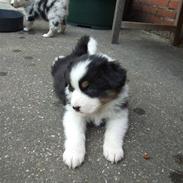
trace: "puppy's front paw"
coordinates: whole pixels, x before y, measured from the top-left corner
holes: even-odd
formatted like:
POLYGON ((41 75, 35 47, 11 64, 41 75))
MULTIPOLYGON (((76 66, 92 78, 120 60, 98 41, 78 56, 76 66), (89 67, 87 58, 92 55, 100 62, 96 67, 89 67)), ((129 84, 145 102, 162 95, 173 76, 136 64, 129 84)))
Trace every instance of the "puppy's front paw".
POLYGON ((68 150, 66 149, 63 154, 63 160, 66 165, 68 165, 69 168, 73 168, 73 169, 79 166, 84 161, 85 151, 84 149, 80 149, 74 150, 76 149, 68 150))
POLYGON ((104 145, 103 149, 103 153, 106 159, 111 162, 114 163, 116 163, 121 160, 124 156, 124 152, 122 148, 122 147, 117 148, 109 145, 104 145))

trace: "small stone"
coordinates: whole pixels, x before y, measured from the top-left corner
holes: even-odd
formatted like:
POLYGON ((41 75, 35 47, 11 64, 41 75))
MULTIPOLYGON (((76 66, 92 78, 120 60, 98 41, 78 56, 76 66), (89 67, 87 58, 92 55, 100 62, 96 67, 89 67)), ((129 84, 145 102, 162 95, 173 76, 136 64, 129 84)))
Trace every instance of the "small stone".
POLYGON ((149 154, 146 152, 145 152, 143 157, 144 157, 145 160, 149 160, 150 158, 149 154))

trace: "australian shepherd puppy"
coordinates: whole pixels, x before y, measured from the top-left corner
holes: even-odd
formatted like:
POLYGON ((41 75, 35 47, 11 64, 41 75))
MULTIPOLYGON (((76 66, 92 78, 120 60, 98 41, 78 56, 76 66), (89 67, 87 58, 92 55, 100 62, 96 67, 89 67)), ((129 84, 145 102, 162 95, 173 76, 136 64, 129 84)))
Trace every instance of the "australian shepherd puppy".
POLYGON ((54 88, 57 95, 64 105, 65 107, 65 112, 63 118, 63 122, 65 137, 65 150, 63 154, 63 160, 70 168, 74 168, 80 165, 84 161, 85 153, 85 132, 87 123, 92 122, 98 127, 104 120, 106 127, 104 138, 103 149, 103 154, 105 158, 113 163, 119 161, 124 157, 123 144, 124 137, 128 127, 128 87, 126 83, 126 71, 119 63, 108 56, 103 54, 96 54, 97 46, 96 41, 91 37, 87 36, 83 36, 78 42, 75 48, 69 56, 60 56, 56 58, 54 63, 52 66, 52 74, 54 82, 54 88))
POLYGON ((68 14, 68 6, 69 0, 11 0, 11 5, 16 8, 20 7, 24 7, 26 15, 27 24, 25 28, 24 27, 24 31, 29 31, 32 27, 34 20, 41 18, 49 22, 49 29, 48 33, 44 34, 43 33, 43 37, 51 37, 53 36, 55 32, 62 32, 64 33, 66 25, 65 19, 68 14))

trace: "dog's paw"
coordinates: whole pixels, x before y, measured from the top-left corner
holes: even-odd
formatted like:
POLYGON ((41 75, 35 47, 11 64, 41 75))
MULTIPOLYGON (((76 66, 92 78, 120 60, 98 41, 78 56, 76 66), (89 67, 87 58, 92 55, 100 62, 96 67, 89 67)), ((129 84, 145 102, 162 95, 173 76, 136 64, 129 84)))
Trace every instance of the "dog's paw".
POLYGON ((47 33, 42 35, 44 38, 48 38, 53 36, 47 33))
POLYGON ((121 147, 117 148, 113 147, 114 146, 104 145, 103 149, 103 153, 106 159, 109 161, 113 163, 116 163, 121 160, 124 156, 124 152, 122 148, 121 147))
POLYGON ((28 32, 29 30, 29 28, 25 27, 24 27, 23 31, 28 32))
POLYGON ((66 165, 70 168, 74 168, 73 169, 77 167, 82 164, 83 160, 84 162, 85 151, 84 149, 74 150, 75 149, 69 150, 66 149, 64 153, 63 154, 63 160, 66 165))

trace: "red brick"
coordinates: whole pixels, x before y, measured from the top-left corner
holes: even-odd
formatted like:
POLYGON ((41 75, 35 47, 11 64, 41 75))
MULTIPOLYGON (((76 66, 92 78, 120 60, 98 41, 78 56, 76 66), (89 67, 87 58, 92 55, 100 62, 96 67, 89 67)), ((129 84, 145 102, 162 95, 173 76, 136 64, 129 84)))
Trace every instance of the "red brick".
POLYGON ((164 24, 169 25, 173 25, 175 23, 175 19, 167 18, 166 18, 163 20, 164 24))
POLYGON ((164 8, 159 8, 157 12, 157 15, 160 16, 174 19, 176 16, 176 11, 174 11, 164 8))
POLYGON ((146 3, 149 4, 160 6, 167 6, 168 4, 168 0, 147 0, 146 3))
POLYGON ((142 11, 146 13, 155 14, 156 14, 157 10, 157 7, 155 6, 144 5, 143 7, 142 5, 142 11))
POLYGON ((147 20, 147 22, 154 23, 156 23, 161 24, 162 22, 162 18, 154 15, 150 15, 146 18, 147 20))
POLYGON ((169 8, 172 9, 177 9, 179 4, 179 1, 175 0, 171 0, 168 5, 169 8))

